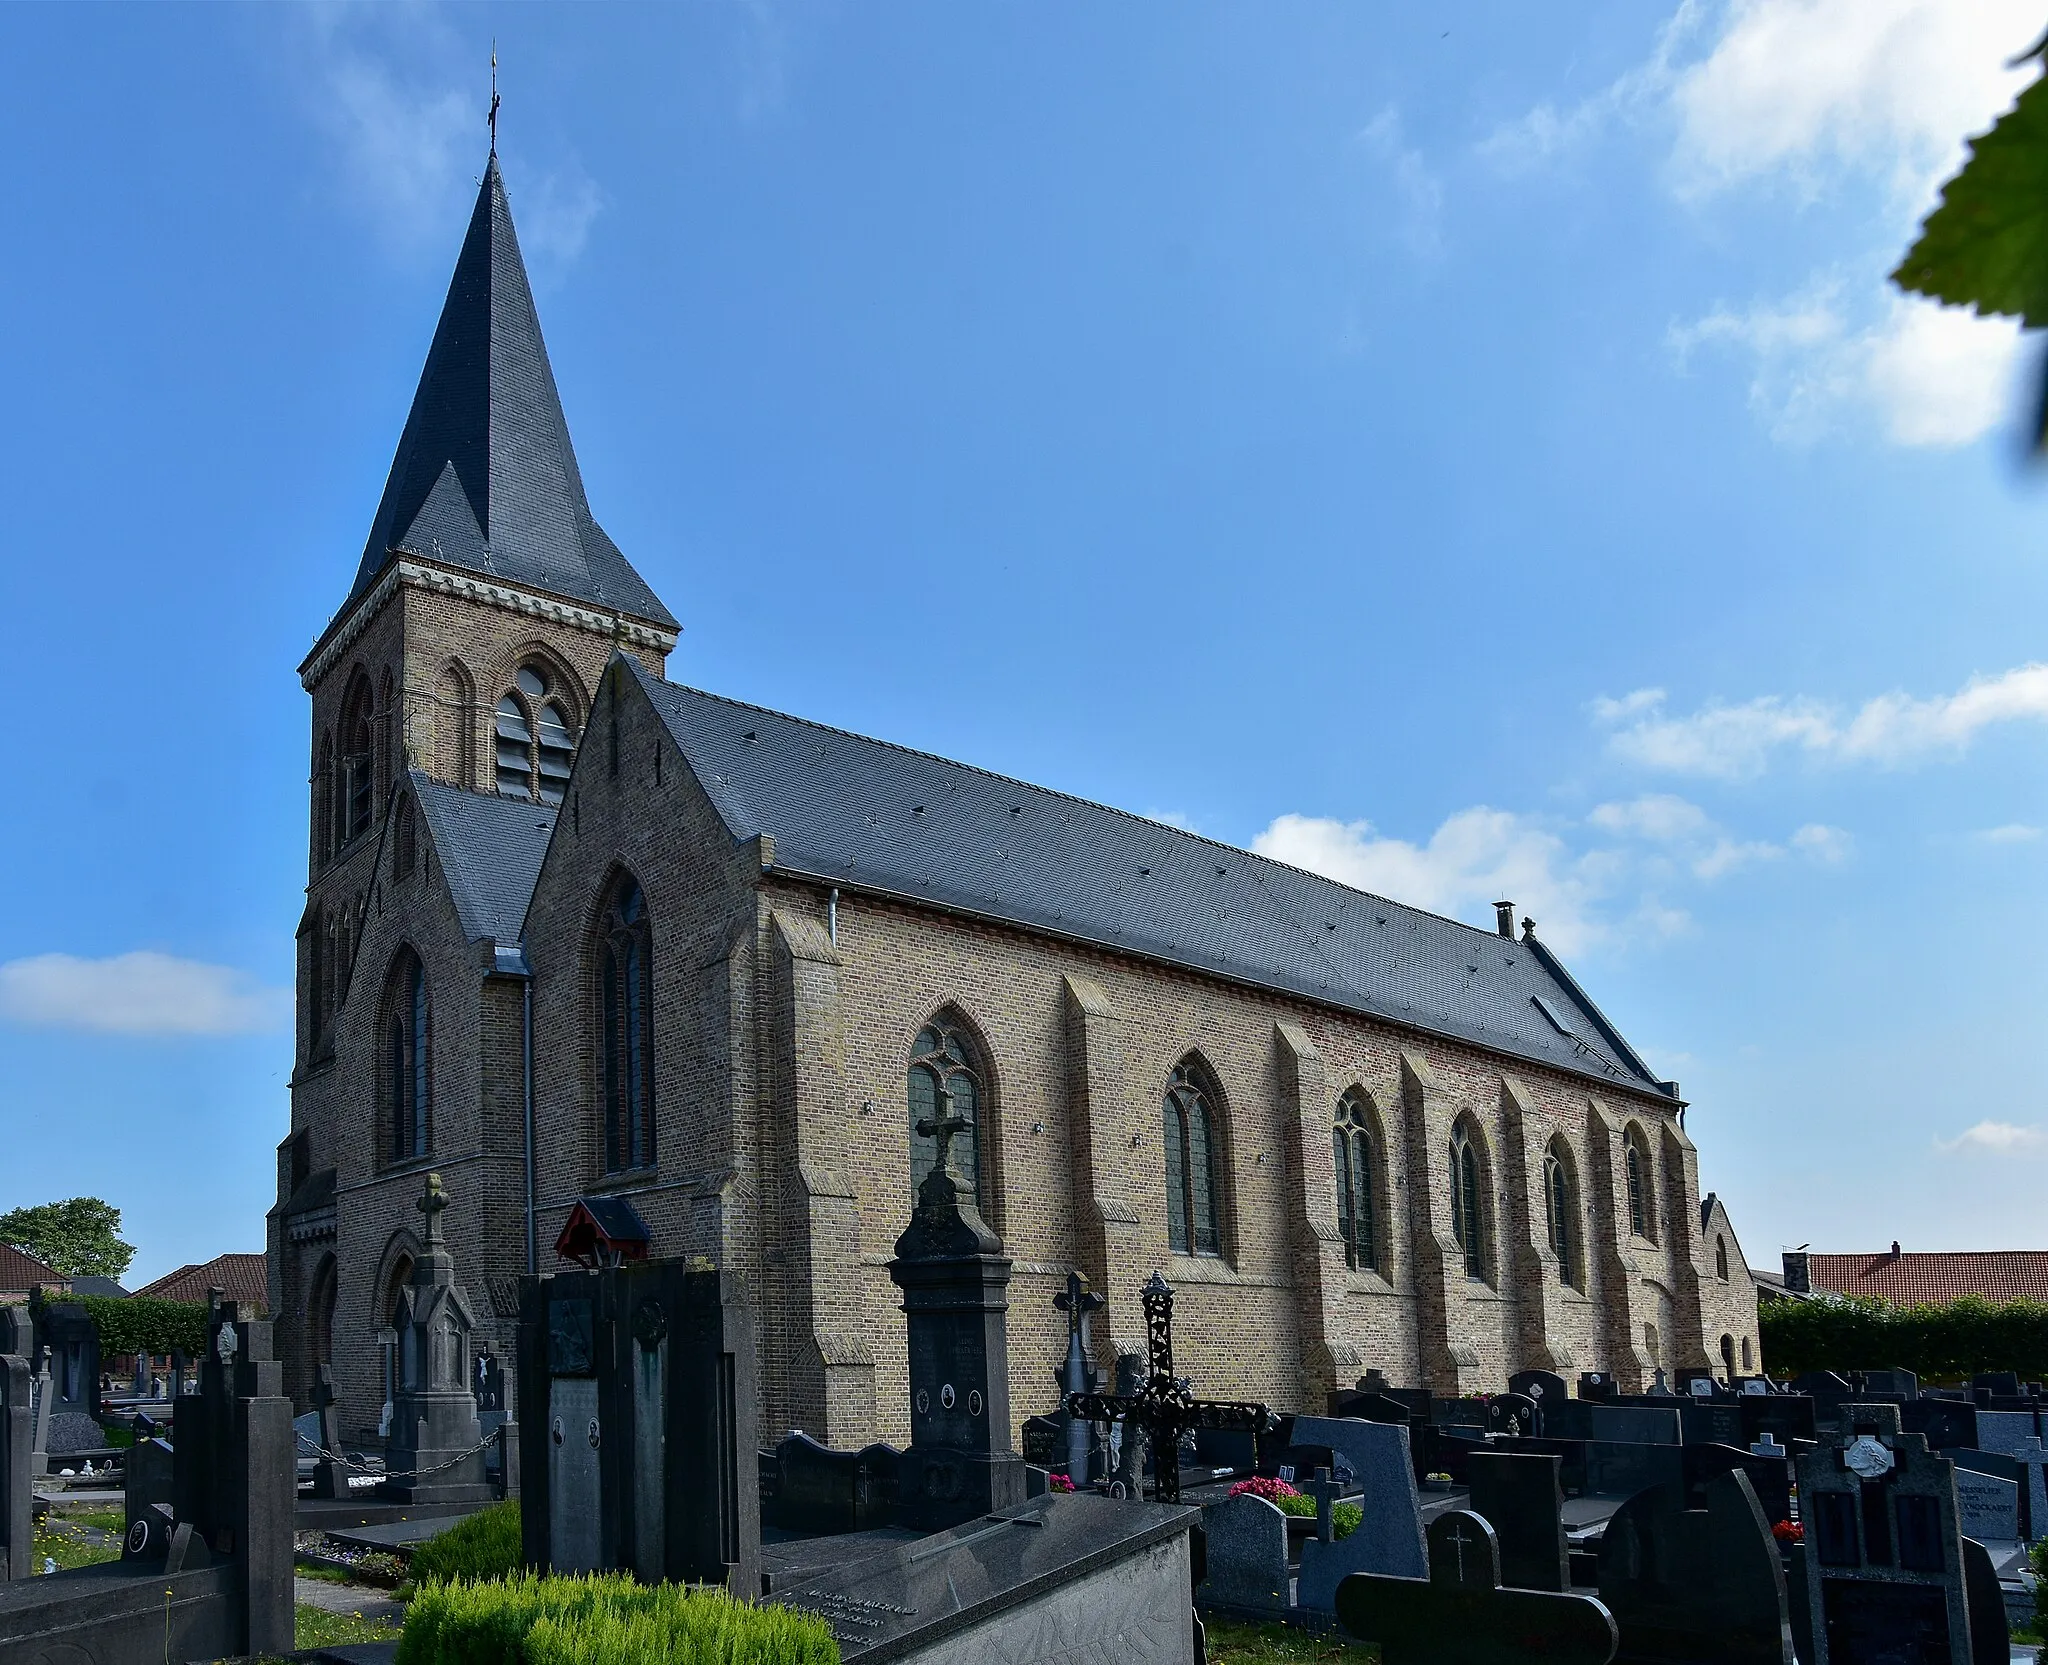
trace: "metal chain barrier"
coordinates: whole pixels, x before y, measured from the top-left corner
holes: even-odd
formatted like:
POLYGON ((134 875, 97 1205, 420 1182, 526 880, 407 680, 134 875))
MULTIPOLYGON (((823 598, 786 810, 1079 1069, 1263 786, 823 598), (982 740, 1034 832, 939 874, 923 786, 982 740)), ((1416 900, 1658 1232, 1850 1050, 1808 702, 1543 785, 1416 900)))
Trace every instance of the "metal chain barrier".
POLYGON ((493 1432, 476 1445, 443 1462, 424 1469, 400 1472, 372 1468, 343 1454, 330 1451, 300 1435, 301 1444, 310 1448, 315 1460, 323 1460, 365 1475, 377 1475, 386 1480, 417 1480, 453 1468, 471 1457, 485 1452, 498 1443, 499 1435, 493 1432))

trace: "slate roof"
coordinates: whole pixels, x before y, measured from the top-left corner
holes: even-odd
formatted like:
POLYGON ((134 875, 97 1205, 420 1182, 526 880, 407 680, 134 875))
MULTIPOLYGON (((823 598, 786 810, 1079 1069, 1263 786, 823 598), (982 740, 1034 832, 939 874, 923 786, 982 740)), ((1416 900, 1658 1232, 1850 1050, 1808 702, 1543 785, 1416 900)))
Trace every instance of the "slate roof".
POLYGON ((462 790, 411 769, 409 781, 443 869, 464 933, 471 942, 487 938, 510 945, 520 940, 524 917, 538 878, 557 812, 549 806, 462 790))
POLYGON ((1607 1082, 1669 1094, 1540 942, 1505 939, 1147 819, 932 756, 656 679, 634 660, 619 656, 644 689, 735 840, 771 834, 777 870, 923 900, 1198 969, 1428 1030, 1607 1082), (1535 1002, 1547 1001, 1571 1034, 1561 1032, 1535 1002))
POLYGON ((675 628, 676 621, 591 516, 521 256, 495 154, 488 164, 447 297, 348 602, 369 590, 396 550, 675 628))
POLYGON ((39 1286, 53 1290, 70 1290, 71 1279, 26 1252, 10 1245, 0 1244, 0 1293, 20 1297, 39 1286))
POLYGON ((1873 1254, 1807 1254, 1809 1288, 1859 1296, 1875 1296, 1896 1304, 1946 1304, 1964 1295, 1979 1295, 1997 1302, 2017 1300, 2048 1301, 2048 1251, 1926 1252, 1884 1252, 1873 1254))
POLYGON ((221 1286, 225 1299, 267 1306, 266 1258, 262 1253, 227 1253, 204 1263, 190 1263, 134 1292, 136 1297, 203 1302, 210 1287, 221 1286))

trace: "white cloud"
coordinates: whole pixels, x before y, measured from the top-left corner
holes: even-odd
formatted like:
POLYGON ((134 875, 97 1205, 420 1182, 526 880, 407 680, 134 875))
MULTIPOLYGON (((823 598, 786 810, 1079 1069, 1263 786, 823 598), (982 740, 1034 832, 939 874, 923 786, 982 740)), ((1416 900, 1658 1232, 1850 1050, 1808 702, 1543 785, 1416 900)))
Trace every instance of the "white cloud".
POLYGON ((150 951, 135 951, 101 959, 87 959, 56 952, 0 963, 0 1019, 25 1028, 61 1028, 130 1035, 225 1035, 267 1031, 280 1027, 290 1016, 291 992, 261 986, 242 971, 150 951))
POLYGON ((522 248, 529 255, 540 254, 567 266, 581 254, 591 225, 607 202, 596 182, 574 161, 539 175, 521 192, 516 214, 522 248))
POLYGON ((1985 1119, 1947 1141, 1937 1137, 1933 1142, 1936 1149, 1944 1153, 1963 1151, 1982 1151, 2008 1155, 2048 1148, 2048 1129, 1985 1119))
POLYGON ((1481 155, 1506 172, 1517 173, 1547 164, 1590 142, 1615 123, 1637 123, 1666 103, 1677 76, 1675 60, 1697 33, 1705 13, 1700 0, 1684 0, 1659 33, 1649 58, 1582 102, 1562 110, 1546 100, 1518 119, 1500 127, 1478 146, 1481 155))
POLYGON ((1661 689, 1591 703, 1592 716, 1613 728, 1608 748, 1629 761, 1672 773, 1732 779, 1757 775, 1783 750, 1831 762, 1904 766, 1939 755, 1960 753, 1985 729, 2010 722, 2048 720, 2048 664, 2033 662, 1996 675, 1974 677, 1955 693, 1918 700, 1899 691, 1873 698, 1845 718, 1836 708, 1807 697, 1762 696, 1740 704, 1711 703, 1689 716, 1666 716, 1661 689))
POLYGON ((1704 880, 1717 879, 1757 863, 1779 859, 1785 854, 1783 847, 1763 841, 1739 841, 1723 837, 1692 861, 1692 869, 1696 876, 1704 880))
POLYGON ((1406 143, 1399 111, 1391 106, 1381 111, 1356 137, 1363 148, 1388 171, 1400 208, 1397 223, 1399 234, 1415 254, 1427 256, 1441 252, 1442 185, 1419 150, 1406 143))
POLYGON ((1598 864, 1574 855, 1556 834, 1516 814, 1481 806, 1451 814, 1422 845, 1378 835, 1370 823, 1288 814, 1278 817, 1252 841, 1255 852, 1433 912, 1491 924, 1493 901, 1507 897, 1537 920, 1541 936, 1561 952, 1570 952, 1603 932, 1592 913, 1603 888, 1598 864))
POLYGON ((2042 836, 2043 831, 2041 827, 2025 824, 2009 823, 1980 831, 1975 836, 1981 842, 1996 844, 2011 844, 2035 841, 2042 836))
POLYGON ((1791 844, 1794 849, 1825 865, 1837 865, 1847 860, 1854 852, 1854 839, 1846 830, 1817 823, 1802 825, 1792 836, 1791 844))
POLYGON ((1626 802, 1611 802, 1596 806, 1587 816, 1588 823, 1604 831, 1638 837, 1661 843, 1689 841, 1710 835, 1713 825, 1704 810, 1684 799, 1670 794, 1651 794, 1626 802))

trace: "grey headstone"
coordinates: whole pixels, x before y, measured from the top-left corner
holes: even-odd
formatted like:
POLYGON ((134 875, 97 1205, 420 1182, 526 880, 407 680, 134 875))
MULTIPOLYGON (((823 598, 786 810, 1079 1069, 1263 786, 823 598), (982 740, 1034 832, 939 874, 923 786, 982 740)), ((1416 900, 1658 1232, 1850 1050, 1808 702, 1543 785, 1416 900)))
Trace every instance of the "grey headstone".
POLYGON ((1203 1508, 1203 1524, 1207 1542, 1207 1577, 1196 1593, 1204 1605, 1282 1614, 1291 1604, 1287 1516, 1265 1499, 1246 1493, 1203 1508))
POLYGON ((1331 1544, 1304 1543, 1297 1587, 1297 1605, 1323 1612, 1334 1612, 1338 1584, 1356 1572, 1415 1578, 1427 1576, 1428 1560, 1406 1427, 1345 1419, 1296 1417, 1292 1438, 1342 1453, 1352 1467, 1362 1491, 1363 1520, 1352 1534, 1331 1544))
POLYGON ((1557 1591, 1570 1589, 1569 1551, 1562 1518, 1563 1500, 1559 1476, 1561 1458, 1555 1454, 1474 1452, 1468 1460, 1471 1508, 1493 1525, 1501 1550, 1501 1582, 1510 1587, 1557 1591))
POLYGON ((2026 1477, 2027 1525, 2033 1540, 2048 1535, 2048 1446, 2037 1436, 2031 1436, 2010 1453, 2021 1465, 2026 1477))
POLYGON ((1965 1467, 1965 1459, 1977 1453, 1947 1452, 1957 1465, 1955 1477, 1960 1526, 1963 1536, 1983 1542, 2010 1542, 2020 1538, 2018 1482, 2010 1478, 1965 1467))
POLYGON ((1621 1631, 1620 1655, 1629 1661, 1721 1662, 1725 1665, 1794 1665, 1787 1585, 1777 1547, 1746 1476, 1734 1470, 1706 1485, 1703 1509, 1691 1510, 1682 1488, 1661 1486, 1629 1498, 1609 1521, 1599 1554, 1599 1591, 1621 1631))
POLYGON ((2006 1412, 1979 1410, 1976 1417, 1977 1449, 2014 1455, 2030 1441, 2038 1439, 2035 1418, 2031 1412, 2006 1412))

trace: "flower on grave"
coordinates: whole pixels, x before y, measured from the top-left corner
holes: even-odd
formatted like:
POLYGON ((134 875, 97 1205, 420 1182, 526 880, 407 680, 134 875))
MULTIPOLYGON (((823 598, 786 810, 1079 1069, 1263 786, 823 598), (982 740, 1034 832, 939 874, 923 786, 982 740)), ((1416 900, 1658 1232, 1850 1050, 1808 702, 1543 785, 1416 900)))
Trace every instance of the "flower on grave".
POLYGON ((1425 1480, 1432 1483, 1451 1484, 1452 1476, 1447 1472, 1432 1472, 1425 1475, 1425 1480))
POLYGON ((1782 1519, 1771 1528, 1774 1538, 1783 1543, 1804 1543, 1804 1524, 1782 1519))
POLYGON ((1297 1488, 1285 1481, 1265 1476, 1255 1476, 1233 1484, 1227 1495, 1231 1497, 1246 1494, 1263 1498, 1269 1501, 1279 1498, 1302 1495, 1297 1488))
POLYGON ((1048 1487, 1050 1491, 1069 1493, 1074 1492, 1076 1488, 1070 1477, 1063 1473, 1053 1472, 1048 1477, 1048 1487))

